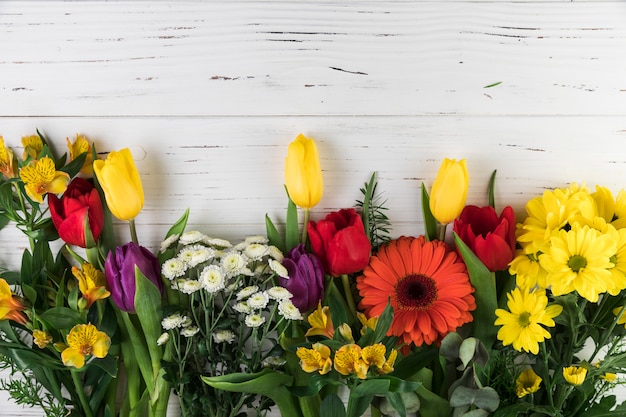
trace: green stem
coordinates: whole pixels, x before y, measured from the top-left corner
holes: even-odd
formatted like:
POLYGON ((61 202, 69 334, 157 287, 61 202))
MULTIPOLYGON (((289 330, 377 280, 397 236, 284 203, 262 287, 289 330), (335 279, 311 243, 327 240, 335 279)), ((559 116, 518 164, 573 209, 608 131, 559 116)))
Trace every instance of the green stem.
POLYGON ((137 235, 135 223, 134 219, 130 219, 132 220, 129 220, 129 225, 131 237, 131 241, 137 244, 138 244, 138 240, 137 235))
POLYGON ((304 209, 303 212, 304 215, 303 224, 302 236, 301 243, 306 245, 307 239, 308 238, 307 231, 307 227, 310 217, 310 209, 304 209))
POLYGON ((89 402, 85 394, 82 382, 77 371, 72 369, 71 372, 72 379, 84 413, 85 417, 93 417, 93 414, 89 404, 89 402))
POLYGON ((439 234, 438 239, 443 242, 444 241, 445 241, 446 230, 447 224, 440 224, 439 230, 439 234))
POLYGON ((345 294, 345 298, 349 308, 350 312, 354 315, 356 312, 356 307, 354 299, 352 293, 348 274, 344 274, 340 277, 342 278, 342 282, 345 294))
MULTIPOLYGON (((549 381, 543 382, 546 384, 546 388, 548 399, 550 406, 554 407, 554 402, 552 388, 552 381, 550 378, 549 381)), ((545 343, 540 344, 541 348, 541 352, 543 357, 545 370, 546 369, 550 369, 549 366, 549 356, 546 347, 545 343)), ((548 378, 549 378, 549 374, 544 376, 548 378)))

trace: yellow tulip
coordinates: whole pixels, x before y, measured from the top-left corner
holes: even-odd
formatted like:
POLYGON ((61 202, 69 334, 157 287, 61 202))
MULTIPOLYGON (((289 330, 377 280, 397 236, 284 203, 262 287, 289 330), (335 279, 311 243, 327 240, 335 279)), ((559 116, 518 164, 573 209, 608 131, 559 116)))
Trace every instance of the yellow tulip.
POLYGON ((301 134, 288 146, 288 153, 285 163, 285 184, 290 197, 295 204, 300 207, 308 210, 318 204, 323 194, 323 182, 321 169, 317 147, 314 140, 306 137, 301 134))
POLYGON ((107 204, 113 215, 118 219, 127 221, 135 218, 143 208, 144 202, 144 193, 140 177, 129 149, 125 148, 118 152, 114 151, 109 154, 106 160, 96 160, 93 164, 94 171, 99 182, 104 192, 107 204))
POLYGON ((437 221, 443 224, 447 224, 456 219, 464 208, 468 192, 469 178, 465 159, 459 161, 445 158, 442 163, 431 190, 430 199, 430 210, 437 221))

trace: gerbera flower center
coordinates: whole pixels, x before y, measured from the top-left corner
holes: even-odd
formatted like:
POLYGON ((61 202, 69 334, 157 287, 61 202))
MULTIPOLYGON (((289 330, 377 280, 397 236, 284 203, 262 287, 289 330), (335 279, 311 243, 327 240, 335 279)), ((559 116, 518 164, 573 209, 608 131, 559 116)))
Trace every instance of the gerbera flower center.
POLYGON ((587 266, 587 261, 585 257, 578 255, 574 255, 568 259, 568 267, 574 272, 579 272, 579 271, 587 266))
POLYGON ((433 279, 427 276, 419 274, 410 274, 401 279, 396 286, 396 295, 400 308, 415 310, 423 310, 428 308, 437 298, 437 286, 433 279))

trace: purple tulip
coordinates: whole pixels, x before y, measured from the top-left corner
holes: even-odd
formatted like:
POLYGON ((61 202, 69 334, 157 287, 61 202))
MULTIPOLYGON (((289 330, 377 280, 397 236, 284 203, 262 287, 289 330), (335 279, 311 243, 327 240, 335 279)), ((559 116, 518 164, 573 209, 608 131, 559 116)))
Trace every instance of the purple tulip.
POLYGON ((282 263, 289 273, 289 279, 280 278, 280 285, 290 291, 293 295, 292 302, 301 312, 306 312, 316 307, 323 296, 324 288, 324 270, 321 261, 313 254, 305 252, 304 245, 299 244, 288 252, 282 263))
POLYGON ((136 289, 135 266, 152 282, 158 287, 160 292, 163 293, 163 284, 161 280, 160 267, 158 260, 149 250, 133 242, 130 242, 122 246, 118 246, 114 251, 110 251, 105 262, 105 273, 109 290, 110 290, 112 299, 116 306, 122 310, 131 313, 135 313, 134 301, 136 289))

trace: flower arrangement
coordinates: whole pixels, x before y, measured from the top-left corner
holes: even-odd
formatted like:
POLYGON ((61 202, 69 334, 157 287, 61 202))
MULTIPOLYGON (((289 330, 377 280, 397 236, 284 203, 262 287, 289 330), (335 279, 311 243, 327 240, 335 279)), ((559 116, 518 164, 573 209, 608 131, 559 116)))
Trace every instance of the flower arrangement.
POLYGON ((444 159, 430 189, 422 185, 423 234, 393 237, 374 173, 361 189, 363 198, 350 206, 311 220, 311 211, 320 201, 325 189, 315 140, 300 135, 289 145, 285 161, 286 217, 280 224, 266 215, 266 236, 249 236, 235 244, 202 231, 187 230, 188 211, 166 233, 157 255, 139 244, 134 222, 145 202, 141 181, 129 150, 113 151, 103 160, 84 136, 68 142, 68 154, 57 158, 41 134, 23 138, 21 159, 0 139, 0 214, 5 225, 12 221, 30 240, 19 272, 3 271, 0 287, 0 364, 23 377, 1 383, 18 402, 42 407, 47 416, 164 416, 170 390, 177 394, 183 416, 238 416, 253 410, 260 416, 273 407, 287 417, 361 416, 369 409, 372 416, 415 414, 422 417, 601 416, 626 411, 611 392, 626 367, 623 339, 626 334, 626 262, 625 191, 616 194, 599 185, 592 193, 584 184, 549 190, 527 202, 525 217, 518 222, 512 207, 495 210, 495 171, 487 188, 487 206, 466 205, 469 175, 465 160, 444 159), (130 240, 113 234, 113 217, 129 225, 130 240), (65 243, 55 255, 50 243, 59 238, 65 243), (117 392, 127 393, 120 403, 117 392))

